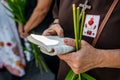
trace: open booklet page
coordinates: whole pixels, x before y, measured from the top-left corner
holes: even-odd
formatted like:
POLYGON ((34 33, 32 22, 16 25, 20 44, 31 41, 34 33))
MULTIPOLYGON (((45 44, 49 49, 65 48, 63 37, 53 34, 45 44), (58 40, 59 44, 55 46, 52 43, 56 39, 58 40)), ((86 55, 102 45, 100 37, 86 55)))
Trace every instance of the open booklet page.
POLYGON ((45 36, 32 34, 31 35, 27 37, 28 41, 29 41, 39 46, 41 51, 46 54, 49 55, 54 56, 54 55, 67 53, 75 50, 75 48, 71 46, 65 45, 63 41, 63 38, 61 38, 57 36, 45 36))

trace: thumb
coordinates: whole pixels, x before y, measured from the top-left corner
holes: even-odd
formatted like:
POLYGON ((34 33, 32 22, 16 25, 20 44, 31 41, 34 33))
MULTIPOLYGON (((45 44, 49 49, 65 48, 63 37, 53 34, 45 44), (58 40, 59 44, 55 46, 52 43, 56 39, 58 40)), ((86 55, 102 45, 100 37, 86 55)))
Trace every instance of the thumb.
POLYGON ((75 40, 71 38, 64 38, 64 43, 67 45, 76 47, 75 46, 75 40))

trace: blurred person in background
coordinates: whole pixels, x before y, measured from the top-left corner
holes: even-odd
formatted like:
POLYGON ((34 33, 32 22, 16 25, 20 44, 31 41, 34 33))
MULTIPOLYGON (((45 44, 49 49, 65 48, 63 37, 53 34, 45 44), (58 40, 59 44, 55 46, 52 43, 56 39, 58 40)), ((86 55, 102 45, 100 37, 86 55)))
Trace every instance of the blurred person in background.
MULTIPOLYGON (((25 38, 31 33, 38 34, 42 34, 43 31, 51 24, 53 20, 52 11, 54 3, 54 0, 29 0, 31 1, 27 1, 27 5, 26 12, 27 21, 25 25, 21 25, 21 24, 18 25, 18 29, 20 36, 20 37, 24 39, 25 38)), ((43 56, 46 63, 47 63, 48 67, 54 74, 56 76, 58 71, 59 61, 58 57, 56 56, 52 57, 44 54, 41 55, 43 56)), ((29 61, 32 63, 34 63, 34 60, 29 61)), ((28 63, 29 65, 28 66, 31 64, 29 63, 28 63)), ((31 67, 32 69, 32 66, 31 67)))

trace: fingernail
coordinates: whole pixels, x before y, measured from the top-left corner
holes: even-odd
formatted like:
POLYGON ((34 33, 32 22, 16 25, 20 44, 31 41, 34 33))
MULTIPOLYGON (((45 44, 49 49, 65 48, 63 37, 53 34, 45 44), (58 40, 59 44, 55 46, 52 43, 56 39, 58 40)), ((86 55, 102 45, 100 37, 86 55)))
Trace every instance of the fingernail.
POLYGON ((64 41, 64 43, 67 43, 68 42, 65 38, 64 41))

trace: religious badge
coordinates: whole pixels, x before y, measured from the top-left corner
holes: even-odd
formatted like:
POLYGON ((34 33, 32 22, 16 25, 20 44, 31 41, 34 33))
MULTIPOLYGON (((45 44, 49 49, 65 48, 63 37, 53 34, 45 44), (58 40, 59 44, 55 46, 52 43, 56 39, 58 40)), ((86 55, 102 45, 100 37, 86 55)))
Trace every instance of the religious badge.
POLYGON ((86 17, 84 26, 83 31, 83 35, 86 36, 90 37, 95 38, 95 37, 97 33, 98 27, 99 27, 100 15, 91 15, 87 14, 86 17))

